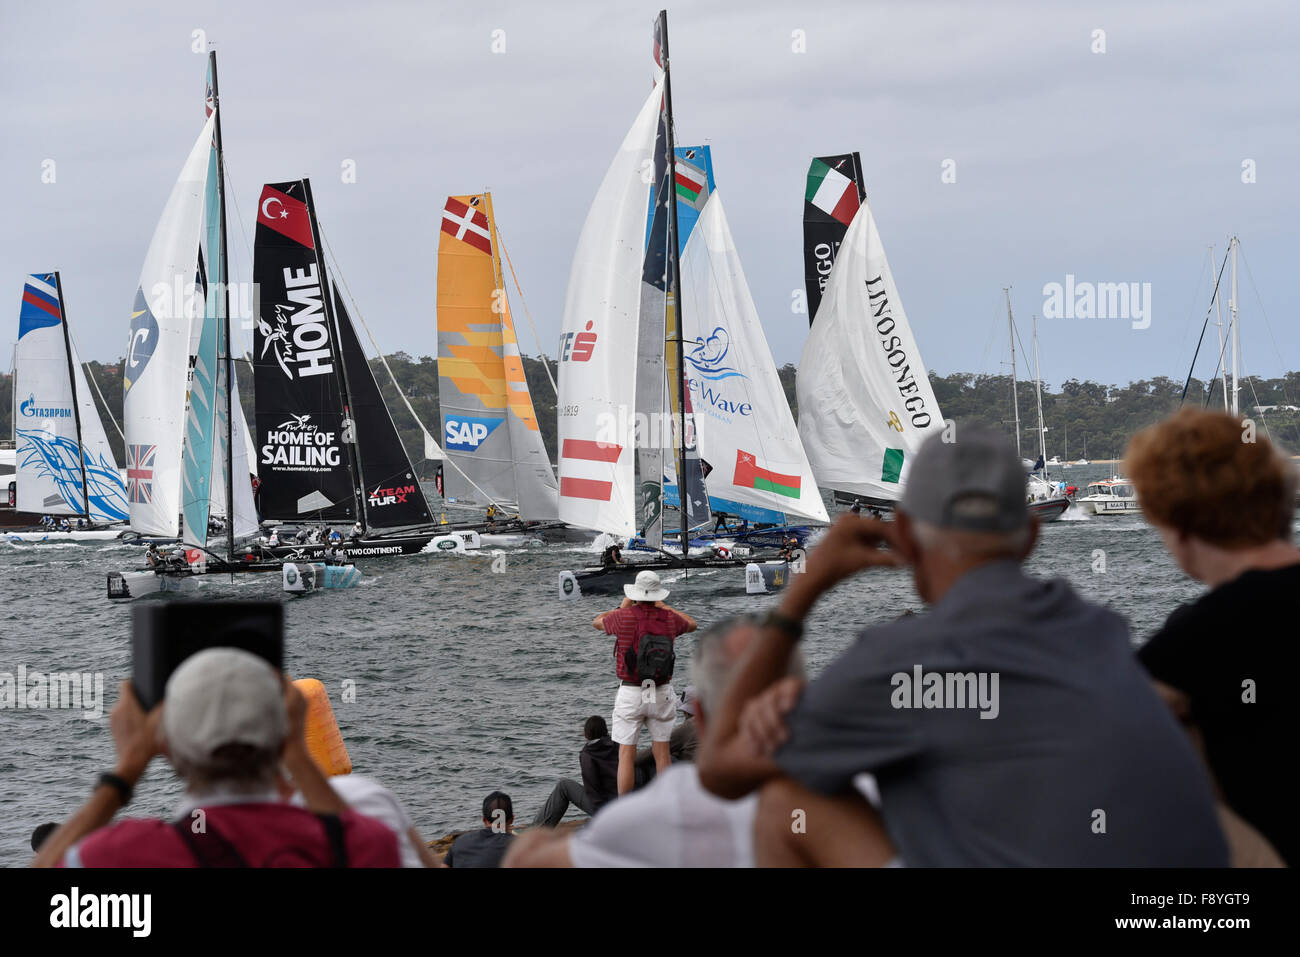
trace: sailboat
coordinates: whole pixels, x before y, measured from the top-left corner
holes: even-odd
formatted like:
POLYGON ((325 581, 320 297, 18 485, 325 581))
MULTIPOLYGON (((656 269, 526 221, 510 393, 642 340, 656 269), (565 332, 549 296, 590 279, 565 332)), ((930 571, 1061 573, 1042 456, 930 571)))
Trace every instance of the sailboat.
MULTIPOLYGON (((775 421, 776 409, 767 407, 773 380, 762 373, 759 345, 771 364, 717 195, 712 193, 707 158, 697 154, 695 166, 675 147, 666 12, 661 11, 655 25, 654 85, 600 185, 580 236, 569 281, 559 359, 559 516, 564 522, 625 539, 637 533, 654 549, 664 548, 665 484, 678 486, 678 542, 690 542, 690 530, 710 521, 709 499, 714 487, 739 500, 817 512, 805 495, 816 487, 793 432, 769 436, 745 422, 763 402, 763 421, 775 421), (699 217, 687 235, 683 228, 683 198, 699 217), (750 355, 743 370, 726 366, 733 356, 750 355), (715 422, 701 404, 723 402, 715 422)), ((656 559, 560 573, 560 597, 616 592, 640 571, 649 568, 672 570, 734 568, 746 563, 739 555, 674 555, 665 551, 656 559)))
POLYGON ((812 322, 796 379, 800 436, 818 481, 835 492, 836 501, 890 508, 901 496, 912 459, 925 439, 944 429, 944 421, 911 330, 861 180, 861 161, 856 153, 813 158, 805 189, 805 272, 812 322))
MULTIPOLYGON (((1036 315, 1033 320, 1033 336, 1039 447, 1038 458, 1033 461, 1021 459, 1027 465, 1026 492, 1029 511, 1041 521, 1048 522, 1057 520, 1070 507, 1070 499, 1057 485, 1049 480, 1046 470, 1045 455, 1046 428, 1043 420, 1036 320, 1036 315)), ((1011 383, 1017 455, 1021 456, 1021 432, 1017 393, 1016 350, 1015 352, 1016 333, 1012 316, 1008 286, 1003 290, 1006 297, 1012 365, 1011 383)))
POLYGON ((471 195, 449 196, 443 209, 439 239, 437 293, 439 393, 442 422, 444 459, 455 466, 443 474, 443 492, 446 502, 475 508, 494 506, 530 522, 558 518, 558 486, 544 445, 527 383, 505 287, 491 193, 471 195))
MULTIPOLYGON (((254 369, 261 512, 264 520, 305 524, 361 525, 363 534, 346 536, 342 549, 348 557, 415 554, 433 548, 463 551, 460 538, 446 546, 433 545, 436 538, 451 538, 432 524, 431 510, 379 390, 339 291, 327 272, 309 179, 265 184, 259 199, 254 252, 254 281, 260 289, 260 312, 254 333, 254 369)), ((327 541, 268 546, 270 554, 297 560, 325 553, 327 541)))
POLYGON ((88 522, 90 527, 64 531, 52 528, 5 533, 12 542, 108 540, 132 534, 121 526, 129 518, 126 486, 111 449, 70 334, 59 272, 30 274, 25 281, 19 315, 19 331, 14 360, 14 468, 15 495, 13 521, 35 526, 44 516, 88 522))
POLYGON ((209 52, 205 107, 206 121, 174 185, 146 255, 132 310, 129 345, 123 373, 128 495, 131 527, 142 534, 181 537, 184 556, 166 556, 146 569, 108 574, 108 598, 128 599, 152 592, 174 590, 193 577, 216 572, 279 571, 280 563, 237 546, 258 532, 245 423, 240 404, 231 343, 224 165, 216 54, 209 52), (226 522, 213 521, 220 512, 226 522))

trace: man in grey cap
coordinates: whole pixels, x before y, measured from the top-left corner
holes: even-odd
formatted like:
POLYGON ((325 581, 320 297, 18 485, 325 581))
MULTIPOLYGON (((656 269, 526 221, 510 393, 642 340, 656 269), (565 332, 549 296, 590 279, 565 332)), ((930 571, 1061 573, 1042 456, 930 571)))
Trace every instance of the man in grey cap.
POLYGON ((622 795, 633 789, 635 780, 636 743, 643 725, 649 728, 657 773, 666 770, 671 762, 670 742, 678 700, 670 681, 674 664, 673 642, 679 635, 696 630, 695 619, 663 603, 669 593, 654 570, 641 570, 633 583, 624 586, 625 597, 618 608, 596 616, 592 626, 616 637, 614 652, 616 674, 620 682, 612 717, 612 739, 619 746, 618 793, 622 795), (652 664, 656 666, 654 675, 647 670, 652 664))
POLYGON ((932 436, 914 456, 893 524, 847 515, 837 522, 783 595, 734 681, 697 757, 704 787, 726 799, 761 790, 756 846, 760 864, 885 864, 897 860, 910 866, 1224 866, 1228 859, 1208 783, 1187 743, 1135 664, 1124 619, 1079 597, 1065 581, 1032 579, 1020 567, 1036 543, 1037 525, 1026 509, 1023 470, 1009 443, 994 434, 959 426, 955 443, 932 436), (929 611, 865 629, 859 639, 806 688, 782 676, 812 607, 822 594, 865 568, 906 566, 929 611))

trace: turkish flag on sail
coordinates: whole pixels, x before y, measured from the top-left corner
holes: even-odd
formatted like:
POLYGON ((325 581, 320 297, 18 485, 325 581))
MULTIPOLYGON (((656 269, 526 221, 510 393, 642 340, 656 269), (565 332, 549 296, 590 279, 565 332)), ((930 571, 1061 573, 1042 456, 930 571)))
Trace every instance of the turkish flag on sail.
POLYGON ((259 203, 258 223, 268 227, 309 249, 314 249, 314 245, 310 219, 305 202, 279 190, 269 184, 263 188, 259 203))

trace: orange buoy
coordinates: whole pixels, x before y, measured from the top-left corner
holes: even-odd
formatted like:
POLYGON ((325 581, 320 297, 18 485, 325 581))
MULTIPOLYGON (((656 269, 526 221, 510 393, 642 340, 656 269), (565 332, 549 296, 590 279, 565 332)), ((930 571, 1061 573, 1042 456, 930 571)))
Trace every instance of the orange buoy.
POLYGON ((308 751, 315 762, 326 776, 349 774, 352 769, 350 759, 330 703, 328 692, 320 680, 309 678, 295 679, 293 683, 306 699, 307 705, 304 730, 308 751))

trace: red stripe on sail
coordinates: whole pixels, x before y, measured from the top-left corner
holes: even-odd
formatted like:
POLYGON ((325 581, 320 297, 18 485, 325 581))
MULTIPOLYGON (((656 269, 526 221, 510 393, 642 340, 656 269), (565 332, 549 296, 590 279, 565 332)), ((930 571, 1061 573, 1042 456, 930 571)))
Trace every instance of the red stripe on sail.
POLYGON ((314 244, 308 211, 305 203, 266 184, 263 189, 259 202, 258 223, 264 225, 309 249, 314 249, 314 244))
POLYGON ((571 478, 560 478, 560 495, 564 497, 588 499, 609 502, 612 496, 613 483, 609 482, 589 479, 571 478))
POLYGON ((572 439, 564 439, 560 458, 567 458, 608 463, 616 463, 622 451, 621 445, 609 444, 589 440, 572 439))
POLYGON ((784 474, 757 465, 754 454, 738 450, 733 482, 737 486, 753 488, 755 480, 762 479, 798 491, 801 484, 801 476, 784 474))
POLYGON ((62 318, 56 305, 40 297, 34 293, 24 290, 23 297, 24 302, 35 306, 46 312, 57 319, 62 318))

